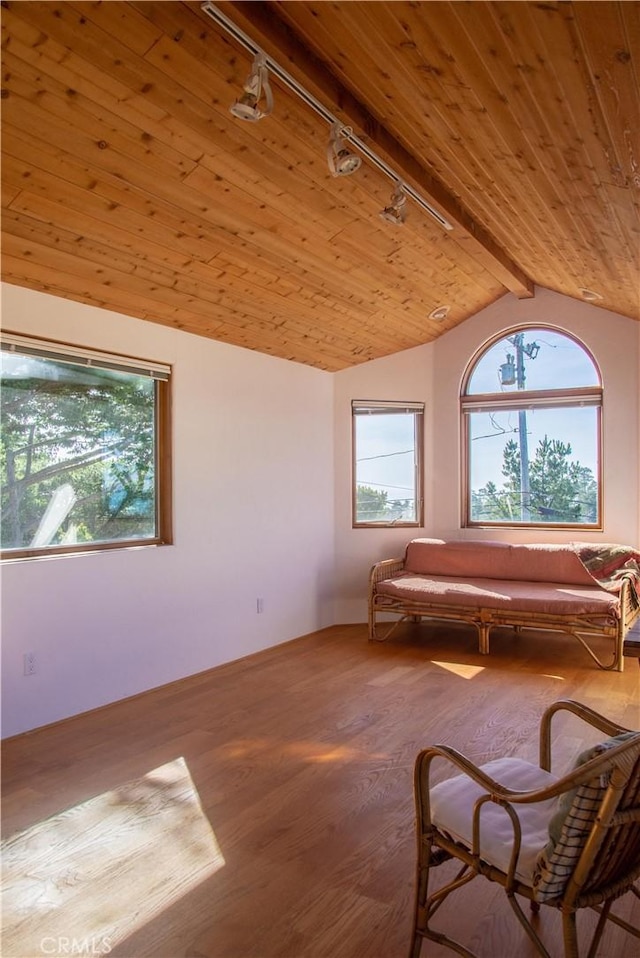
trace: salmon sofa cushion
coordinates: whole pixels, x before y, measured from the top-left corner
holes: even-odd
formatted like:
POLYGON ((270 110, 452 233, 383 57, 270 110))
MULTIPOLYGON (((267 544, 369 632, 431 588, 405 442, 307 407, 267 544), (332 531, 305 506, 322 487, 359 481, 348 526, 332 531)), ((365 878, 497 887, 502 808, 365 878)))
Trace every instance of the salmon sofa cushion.
POLYGON ((399 600, 440 605, 449 605, 453 608, 468 607, 511 611, 516 613, 529 612, 555 615, 592 614, 617 617, 619 605, 617 596, 602 589, 592 582, 591 586, 577 586, 570 583, 532 582, 518 581, 511 579, 496 579, 415 575, 407 573, 377 583, 376 590, 379 596, 399 600))
POLYGON ((448 541, 422 538, 413 540, 407 545, 404 572, 432 576, 459 577, 467 580, 476 578, 572 584, 598 588, 598 584, 582 563, 577 553, 571 546, 543 544, 510 544, 501 542, 478 540, 458 540, 448 541))

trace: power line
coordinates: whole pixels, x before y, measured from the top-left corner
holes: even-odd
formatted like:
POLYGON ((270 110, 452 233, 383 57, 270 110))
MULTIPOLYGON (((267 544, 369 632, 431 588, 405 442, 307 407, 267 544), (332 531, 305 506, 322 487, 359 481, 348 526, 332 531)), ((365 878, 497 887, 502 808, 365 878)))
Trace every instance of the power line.
POLYGON ((372 456, 357 458, 356 462, 368 461, 377 459, 393 457, 394 456, 409 454, 414 452, 413 448, 407 450, 396 452, 384 454, 380 454, 372 456))
POLYGON ((475 441, 479 439, 490 438, 496 438, 506 434, 513 433, 518 433, 518 427, 514 427, 508 430, 501 429, 501 431, 483 435, 479 436, 473 436, 471 441, 475 441))
POLYGON ((374 488, 389 489, 399 489, 413 493, 413 487, 407 487, 395 485, 379 483, 374 481, 369 481, 362 479, 357 479, 357 485, 359 489, 366 486, 374 488))

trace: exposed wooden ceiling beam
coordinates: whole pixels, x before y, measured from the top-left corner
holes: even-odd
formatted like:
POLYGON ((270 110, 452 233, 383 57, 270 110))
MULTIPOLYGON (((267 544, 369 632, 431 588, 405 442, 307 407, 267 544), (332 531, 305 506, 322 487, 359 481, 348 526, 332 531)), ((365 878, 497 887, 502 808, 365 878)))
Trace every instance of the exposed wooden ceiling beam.
MULTIPOLYGON (((410 183, 454 225, 454 232, 446 237, 458 244, 505 287, 519 298, 531 298, 534 294, 533 282, 478 222, 473 219, 437 178, 430 173, 327 68, 300 40, 291 28, 279 18, 273 8, 254 0, 223 0, 215 5, 314 96, 356 132, 388 164, 397 172, 400 178, 410 183)), ((200 8, 200 3, 192 3, 193 8, 200 8)), ((202 16, 211 22, 202 11, 202 16)))

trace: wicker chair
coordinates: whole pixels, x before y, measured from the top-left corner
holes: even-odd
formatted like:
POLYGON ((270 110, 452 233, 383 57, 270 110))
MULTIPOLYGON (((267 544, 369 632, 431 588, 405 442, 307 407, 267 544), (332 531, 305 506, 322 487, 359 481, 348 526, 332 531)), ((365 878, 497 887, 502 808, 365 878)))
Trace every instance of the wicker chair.
POLYGON ((541 955, 551 958, 516 896, 529 900, 534 914, 542 903, 558 908, 562 914, 565 958, 579 958, 576 911, 589 906, 600 914, 588 954, 594 956, 608 919, 640 939, 640 930, 610 912, 613 900, 628 892, 640 896, 634 882, 640 875, 640 732, 630 732, 577 702, 559 701, 546 710, 540 724, 540 766, 515 758, 498 759, 478 767, 450 746, 436 745, 419 752, 415 767, 418 851, 415 913, 410 955, 418 958, 424 937, 472 958, 474 954, 458 942, 431 928, 431 918, 449 895, 479 875, 503 886, 513 910, 541 955), (551 773, 551 728, 553 716, 562 710, 572 713, 611 738, 580 755, 572 771, 560 778, 551 773), (461 864, 454 877, 436 890, 430 890, 431 870, 452 858, 461 864), (445 759, 456 767, 458 775, 433 786, 430 781, 434 759, 445 759))

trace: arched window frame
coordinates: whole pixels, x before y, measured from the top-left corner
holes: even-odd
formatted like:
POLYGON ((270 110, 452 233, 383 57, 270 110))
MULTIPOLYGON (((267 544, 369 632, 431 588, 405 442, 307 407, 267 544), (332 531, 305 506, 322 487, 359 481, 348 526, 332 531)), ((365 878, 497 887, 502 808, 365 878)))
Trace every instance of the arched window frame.
POLYGON ((530 324, 516 326, 503 330, 484 343, 471 358, 463 375, 460 395, 461 429, 462 496, 461 513, 463 527, 490 528, 530 528, 584 530, 603 530, 602 414, 603 400, 602 378, 599 366, 591 351, 579 338, 564 329, 547 324, 530 324), (472 461, 470 418, 474 412, 499 412, 551 408, 566 409, 580 406, 591 406, 596 410, 595 435, 597 463, 594 475, 597 486, 597 514, 595 522, 569 522, 528 519, 510 520, 473 519, 472 512, 471 466, 472 461), (486 353, 502 340, 519 334, 530 335, 533 331, 554 333, 572 341, 585 355, 592 364, 598 380, 597 385, 558 388, 505 393, 501 392, 469 394, 468 390, 475 371, 486 353))

